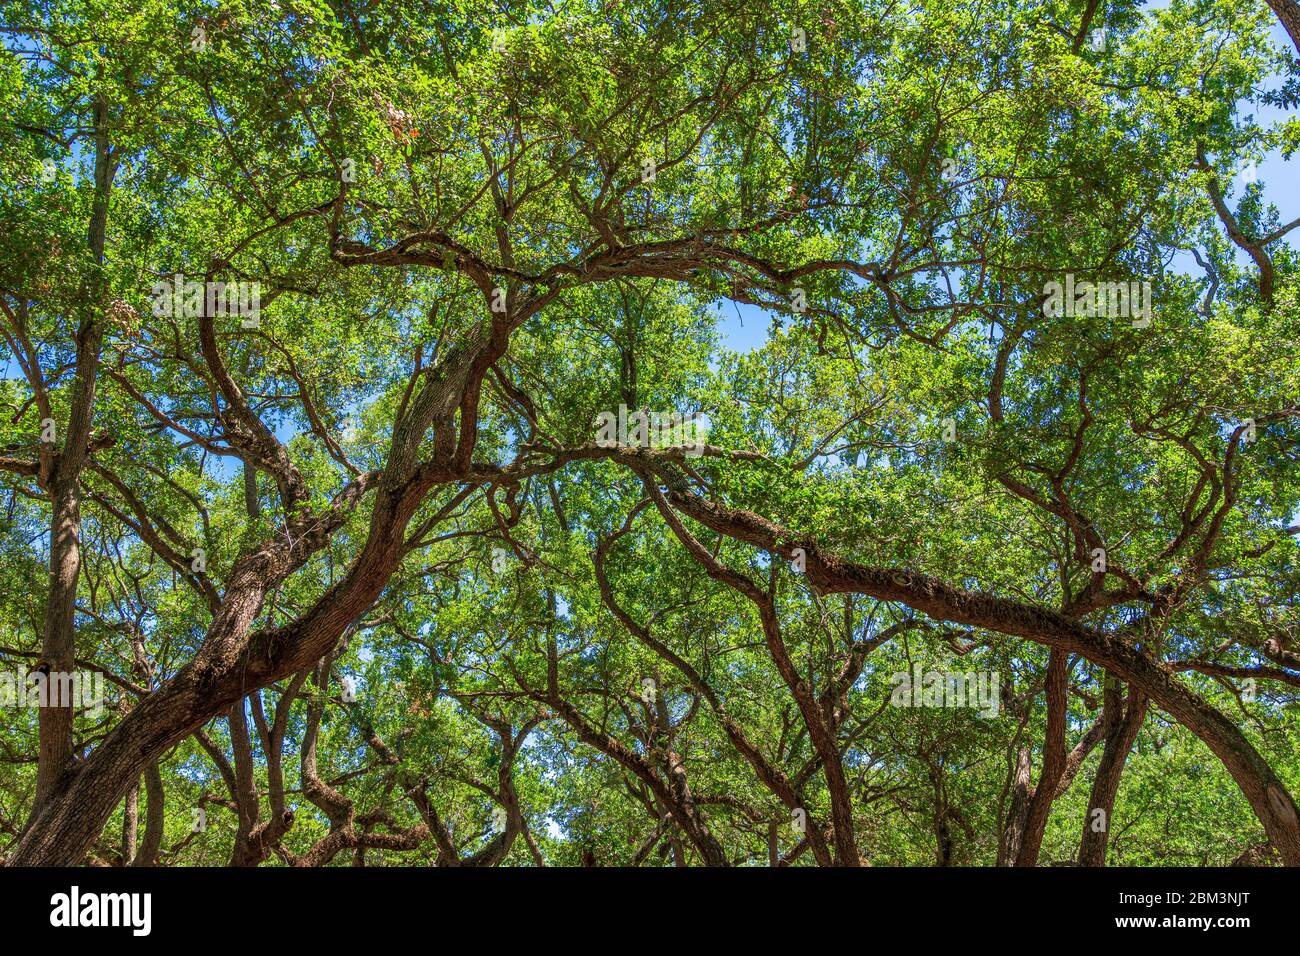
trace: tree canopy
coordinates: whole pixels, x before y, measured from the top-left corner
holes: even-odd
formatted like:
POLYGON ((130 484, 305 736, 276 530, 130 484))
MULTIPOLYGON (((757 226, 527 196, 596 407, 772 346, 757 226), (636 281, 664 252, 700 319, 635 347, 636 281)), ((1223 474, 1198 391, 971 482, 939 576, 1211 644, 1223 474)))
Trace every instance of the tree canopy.
POLYGON ((0 856, 10 865, 1132 865, 1300 863, 1300 263, 1260 167, 1300 144, 1300 18, 1293 0, 1112 0, 777 0, 661 3, 650 0, 282 0, 269 4, 178 0, 0 0, 0 651, 11 703, 62 674, 102 675, 104 705, 0 706, 0 856))

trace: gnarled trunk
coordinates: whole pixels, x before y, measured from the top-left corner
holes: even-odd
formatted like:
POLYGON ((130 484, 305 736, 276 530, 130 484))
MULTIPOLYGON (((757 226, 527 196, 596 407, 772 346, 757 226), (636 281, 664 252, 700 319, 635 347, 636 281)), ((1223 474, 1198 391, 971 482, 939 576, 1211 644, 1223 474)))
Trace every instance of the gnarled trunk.
MULTIPOLYGON (((1125 764, 1148 710, 1148 699, 1138 691, 1131 692, 1122 719, 1114 721, 1107 736, 1102 756, 1095 776, 1083 827, 1078 862, 1082 866, 1105 866, 1114 803, 1125 764)), ((1118 701, 1108 701, 1106 706, 1118 706, 1118 701)), ((1108 692, 1118 696, 1118 689, 1111 691, 1108 687, 1108 692)))

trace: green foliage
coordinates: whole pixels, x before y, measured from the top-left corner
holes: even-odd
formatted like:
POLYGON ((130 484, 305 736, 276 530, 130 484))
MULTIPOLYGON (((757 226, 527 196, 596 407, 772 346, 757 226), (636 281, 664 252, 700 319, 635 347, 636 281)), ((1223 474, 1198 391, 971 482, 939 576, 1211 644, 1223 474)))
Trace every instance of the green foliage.
MULTIPOLYGON (((76 716, 74 756, 91 760, 145 698, 194 675, 229 675, 337 623, 328 650, 211 714, 156 756, 166 800, 160 863, 368 864, 685 865, 710 861, 680 815, 692 812, 731 864, 814 863, 791 804, 737 742, 738 731, 827 835, 838 797, 798 687, 816 700, 843 770, 858 853, 875 865, 994 865, 1011 816, 1021 751, 1038 780, 1047 752, 1049 639, 930 615, 914 602, 817 588, 781 554, 687 518, 683 492, 759 516, 843 559, 1059 612, 1143 653, 1229 719, 1293 793, 1300 785, 1296 708, 1300 578, 1300 308, 1296 253, 1262 187, 1232 180, 1242 163, 1296 148, 1295 93, 1295 57, 1270 41, 1264 4, 1217 0, 1106 4, 1104 51, 1084 42, 1082 3, 780 2, 701 4, 562 2, 231 3, 3 0, 0 66, 0 654, 12 674, 46 655, 53 472, 90 375, 97 390, 81 493, 75 658, 114 677, 104 714, 76 716), (594 421, 619 407, 708 416, 707 454, 598 448, 594 421), (1153 320, 1044 314, 1045 284, 1065 276, 1152 286, 1153 320), (911 670, 997 675, 1000 712, 891 705, 894 676, 911 670), (158 283, 187 279, 260 284, 259 321, 198 317, 158 314, 158 283), (414 428, 412 459, 436 474, 392 528, 385 502, 423 480, 401 450, 414 428), (752 351, 726 347, 733 303, 769 332, 752 351), (1265 295, 1259 262, 1228 237, 1213 197, 1223 195, 1233 229, 1265 248, 1273 291, 1265 295), (395 557, 354 614, 351 577, 382 551, 395 557), (415 424, 417 405, 454 392, 451 413, 415 424), (87 240, 108 203, 103 261, 87 240), (253 609, 242 627, 222 630, 240 601, 253 609), (103 333, 96 364, 87 362, 88 328, 103 333), (771 601, 770 622, 738 576, 771 601)), ((1229 864, 1267 839, 1259 819, 1207 744, 1155 703, 1140 728, 1113 803, 1108 861, 1124 865, 1229 864)), ((36 797, 36 711, 0 708, 0 855, 15 845, 36 797)), ((1050 809, 1040 862, 1075 861, 1104 744, 1094 745, 1050 809)), ((1065 748, 1106 717, 1106 669, 1069 647, 1065 748)), ((95 860, 130 862, 125 802, 89 846, 95 860)))

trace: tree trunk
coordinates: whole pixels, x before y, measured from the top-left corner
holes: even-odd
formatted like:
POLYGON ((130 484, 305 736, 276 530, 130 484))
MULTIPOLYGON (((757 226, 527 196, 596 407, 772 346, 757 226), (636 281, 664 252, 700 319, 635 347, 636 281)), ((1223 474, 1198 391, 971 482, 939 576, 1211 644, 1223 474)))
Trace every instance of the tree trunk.
MULTIPOLYGON (((103 330, 103 282, 96 271, 87 298, 82 301, 76 340, 76 365, 67 430, 61 451, 54 457, 48 483, 52 509, 50 532, 50 588, 45 610, 42 639, 42 664, 47 672, 47 688, 65 686, 54 676, 70 674, 75 666, 75 608, 81 565, 80 535, 81 519, 80 479, 89 448, 103 330)), ((72 701, 51 697, 39 711, 39 748, 35 798, 29 824, 34 821, 46 800, 60 787, 60 779, 72 764, 74 714, 72 701)), ((102 97, 96 97, 94 105, 95 189, 87 238, 95 270, 103 264, 110 194, 115 167, 108 135, 108 107, 102 97)))
POLYGON ((222 599, 197 656, 164 685, 142 700, 83 764, 60 779, 58 789, 33 814, 29 826, 9 857, 8 865, 76 865, 130 785, 152 761, 251 692, 317 663, 336 643, 343 631, 377 599, 404 555, 404 532, 415 510, 435 484, 465 479, 468 470, 454 470, 442 460, 420 463, 419 443, 434 418, 453 414, 466 371, 460 366, 427 386, 412 403, 402 423, 395 429, 388 462, 378 482, 354 485, 353 502, 370 487, 377 490, 366 542, 345 577, 327 590, 306 614, 286 626, 250 632, 270 587, 310 555, 303 542, 314 535, 322 547, 329 537, 319 517, 292 542, 284 534, 265 542, 235 562, 222 599))
POLYGON ((1052 805, 1066 765, 1066 751, 1065 740, 1068 697, 1068 656, 1064 651, 1053 648, 1050 653, 1046 685, 1047 707, 1043 764, 1038 783, 1030 800, 1026 816, 1024 833, 1015 860, 1016 867, 1036 866, 1052 805))
POLYGON ((1000 840, 997 861, 997 866, 1012 866, 1019 857, 1028 818, 1030 804, 1033 792, 1030 751, 1028 747, 1020 747, 1017 751, 1017 757, 1013 775, 1010 804, 1000 840))
POLYGON ((121 860, 123 866, 130 866, 136 855, 137 845, 139 802, 139 787, 137 783, 128 792, 123 803, 123 819, 121 849, 121 860))
POLYGON ((147 801, 145 833, 138 853, 132 865, 138 867, 151 867, 157 865, 165 830, 165 793, 159 764, 155 761, 148 766, 145 773, 145 786, 147 801))
POLYGON ((1113 807, 1126 761, 1144 720, 1148 707, 1148 699, 1138 691, 1130 691, 1128 703, 1122 720, 1115 721, 1106 739, 1102 756, 1095 776, 1083 827, 1078 861, 1080 866, 1105 866, 1108 846, 1108 838, 1113 817, 1113 807))
POLYGON ((1300 5, 1294 0, 1268 0, 1269 5, 1278 17, 1299 53, 1300 51, 1300 5))

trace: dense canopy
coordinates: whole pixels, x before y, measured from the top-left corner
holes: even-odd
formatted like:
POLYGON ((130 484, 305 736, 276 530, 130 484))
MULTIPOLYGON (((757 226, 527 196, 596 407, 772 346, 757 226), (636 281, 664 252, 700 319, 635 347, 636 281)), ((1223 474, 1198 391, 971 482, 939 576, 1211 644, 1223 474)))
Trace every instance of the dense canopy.
POLYGON ((1113 0, 720 0, 286 0, 219 4, 170 0, 0 0, 0 783, 0 858, 11 865, 1150 865, 1300 862, 1300 277, 1292 232, 1270 199, 1271 176, 1300 142, 1300 20, 1294 0, 1113 0), (49 700, 61 674, 103 697, 49 700))

